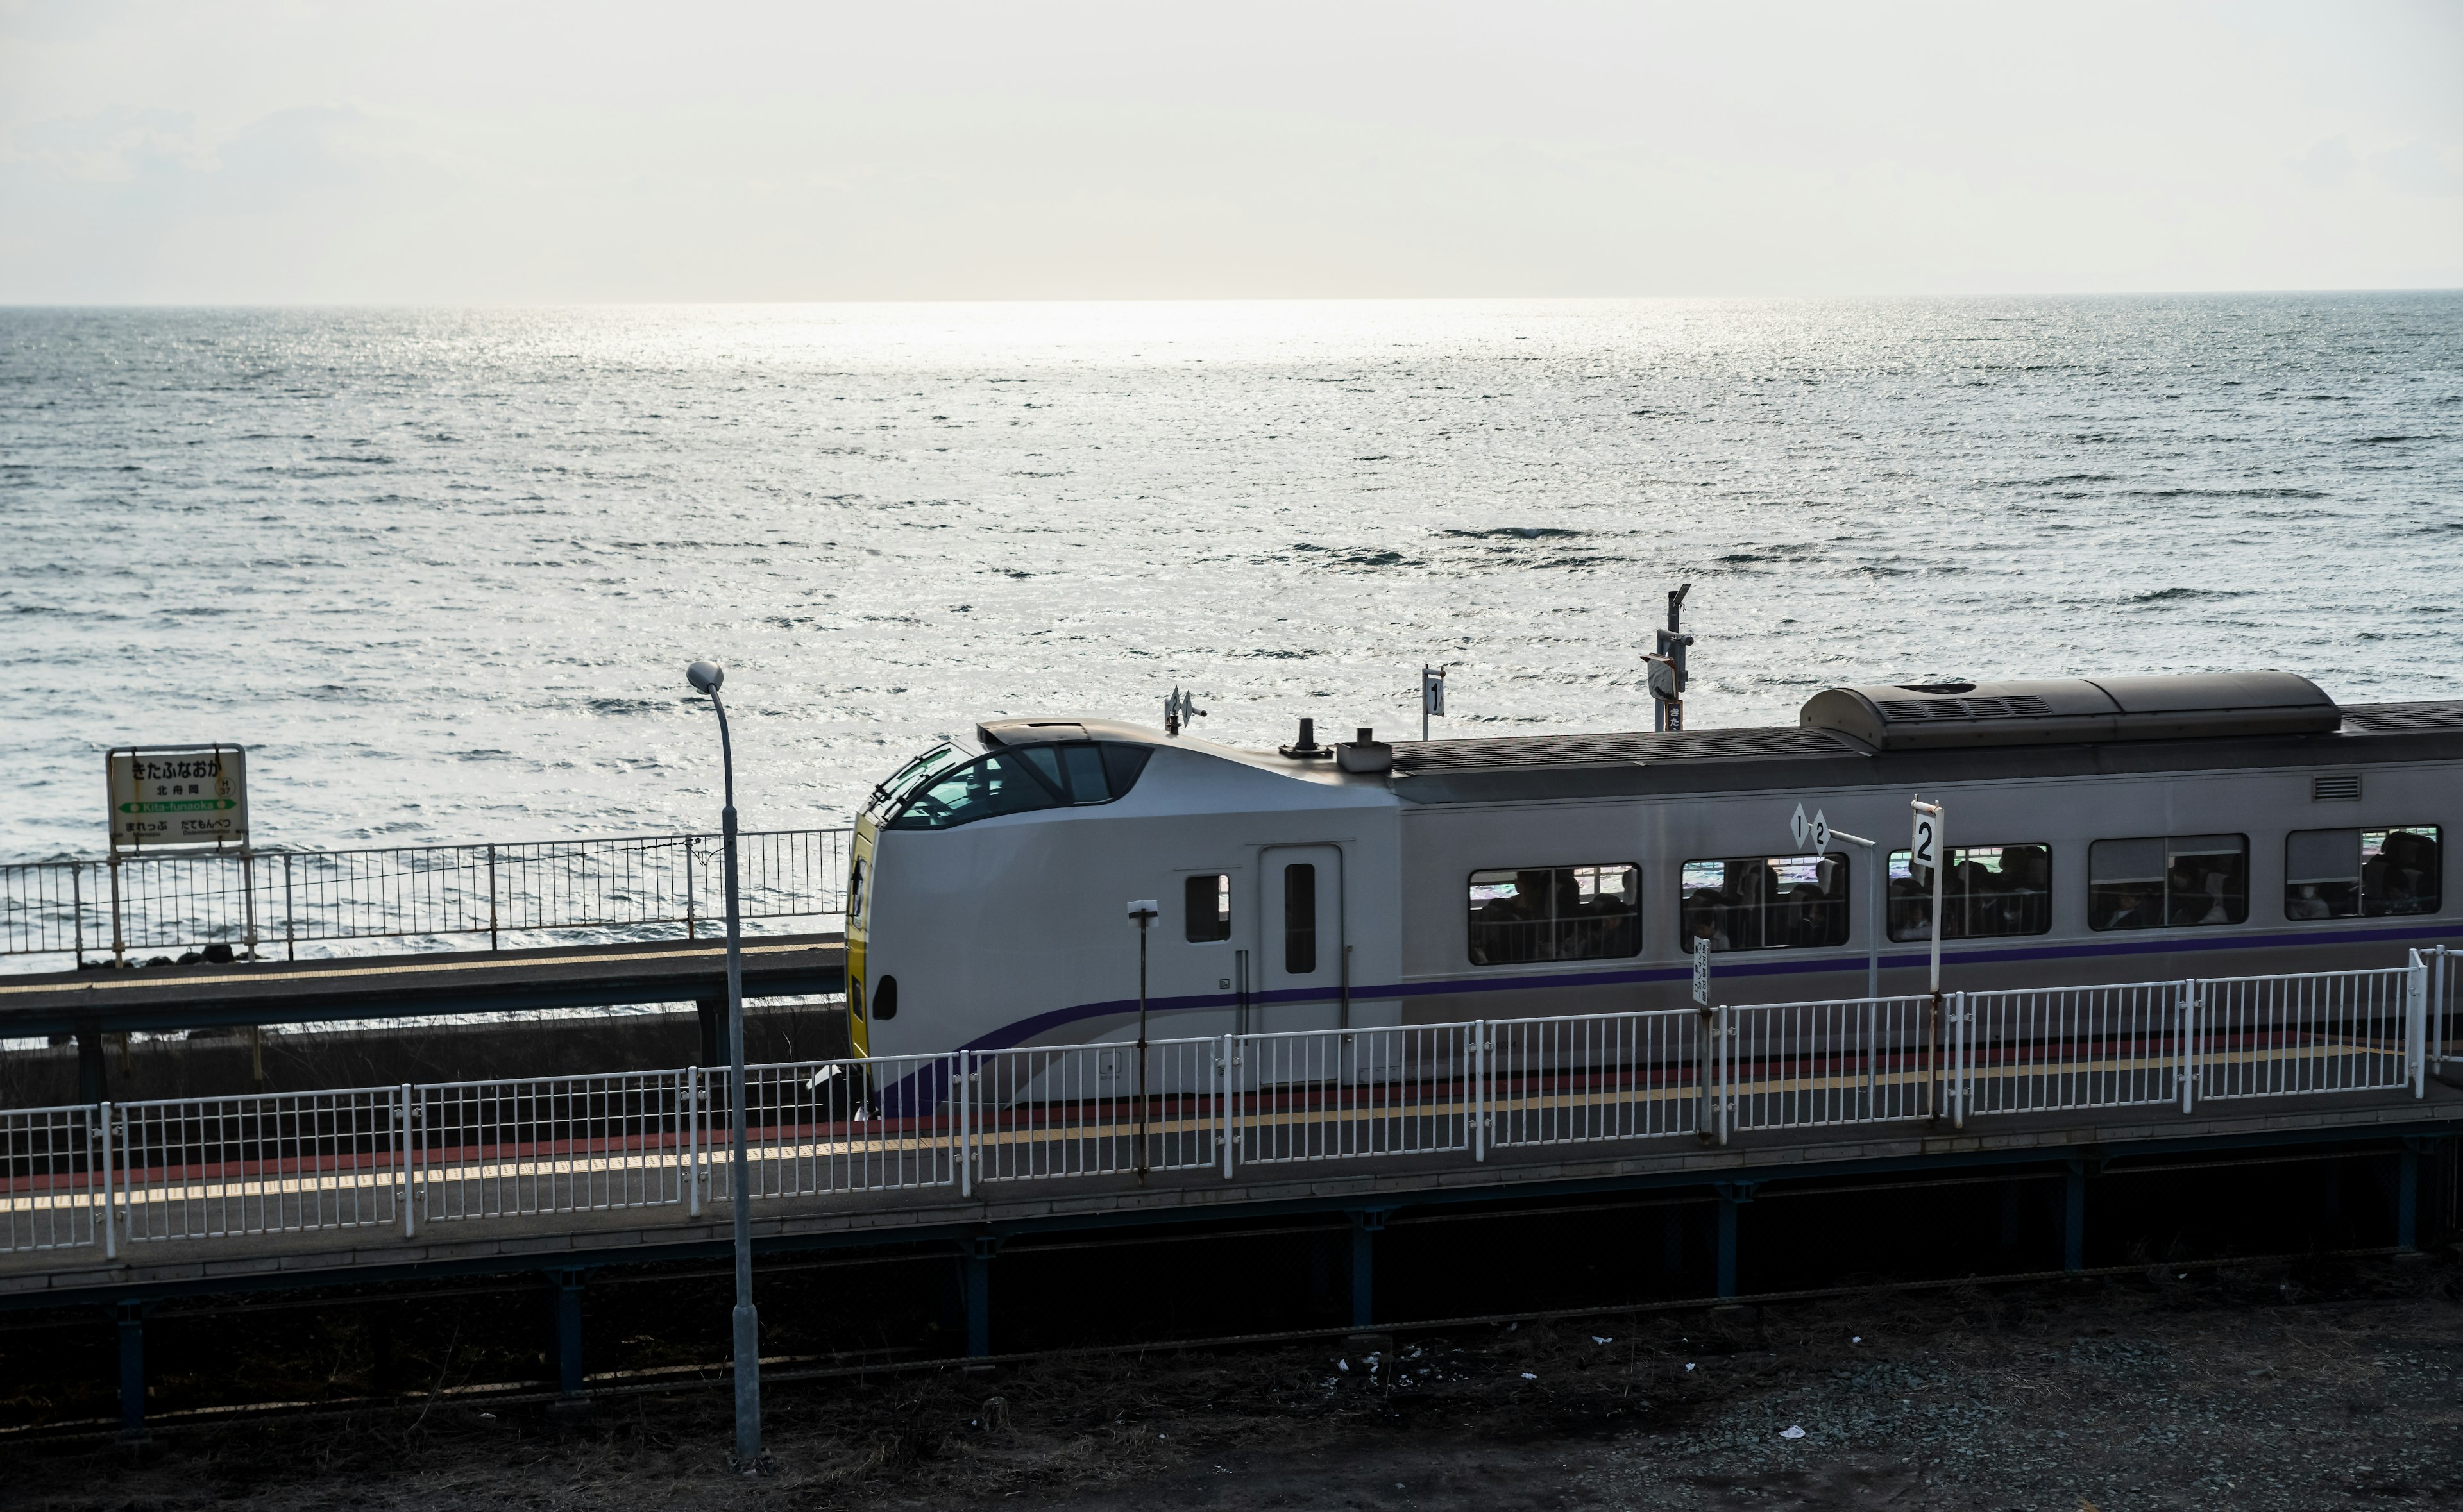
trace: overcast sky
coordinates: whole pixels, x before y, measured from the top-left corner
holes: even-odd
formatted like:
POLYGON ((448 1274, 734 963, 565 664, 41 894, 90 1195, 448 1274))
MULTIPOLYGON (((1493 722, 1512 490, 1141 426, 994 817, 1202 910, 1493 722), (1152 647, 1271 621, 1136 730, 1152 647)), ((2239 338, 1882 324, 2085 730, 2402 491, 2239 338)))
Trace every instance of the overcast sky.
POLYGON ((1233 3, 814 5, 425 3, 410 5, 0 0, 0 302, 812 300, 911 298, 1717 294, 2463 287, 2463 3, 1881 5, 1233 3))

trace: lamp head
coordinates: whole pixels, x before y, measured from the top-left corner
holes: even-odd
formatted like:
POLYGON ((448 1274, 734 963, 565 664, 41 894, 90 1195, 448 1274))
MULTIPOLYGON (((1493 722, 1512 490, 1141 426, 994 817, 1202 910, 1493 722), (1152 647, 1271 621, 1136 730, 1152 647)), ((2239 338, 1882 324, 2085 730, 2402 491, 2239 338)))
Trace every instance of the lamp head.
POLYGON ((696 692, 707 695, 716 694, 723 684, 725 674, 722 667, 711 661, 696 660, 686 669, 688 682, 696 692))

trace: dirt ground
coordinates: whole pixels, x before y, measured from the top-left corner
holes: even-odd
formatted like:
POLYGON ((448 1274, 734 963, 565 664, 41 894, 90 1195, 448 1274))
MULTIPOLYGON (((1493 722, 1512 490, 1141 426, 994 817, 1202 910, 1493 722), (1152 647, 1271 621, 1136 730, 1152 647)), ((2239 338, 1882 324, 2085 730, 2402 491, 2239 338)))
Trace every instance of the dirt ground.
POLYGON ((1696 1311, 1399 1335, 1393 1359, 1319 1347, 1082 1357, 973 1373, 952 1370, 773 1386, 767 1420, 777 1474, 745 1481, 725 1469, 728 1403, 722 1393, 618 1399, 561 1432, 541 1406, 435 1407, 166 1432, 142 1452, 94 1441, 1 1444, 0 1503, 12 1508, 1479 1508, 2032 1509, 2318 1508, 2463 1504, 2463 1270, 2443 1260, 2139 1274, 2118 1280, 1883 1294, 1719 1313, 1696 1311))

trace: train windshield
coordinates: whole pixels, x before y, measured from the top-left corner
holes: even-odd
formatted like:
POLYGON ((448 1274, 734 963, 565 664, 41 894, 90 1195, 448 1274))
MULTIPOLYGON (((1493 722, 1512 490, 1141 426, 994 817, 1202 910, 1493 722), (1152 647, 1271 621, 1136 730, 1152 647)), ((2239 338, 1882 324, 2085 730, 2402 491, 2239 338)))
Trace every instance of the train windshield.
POLYGON ((903 801, 921 785, 973 753, 955 743, 943 742, 909 761, 873 788, 864 807, 873 813, 885 815, 894 812, 903 801))

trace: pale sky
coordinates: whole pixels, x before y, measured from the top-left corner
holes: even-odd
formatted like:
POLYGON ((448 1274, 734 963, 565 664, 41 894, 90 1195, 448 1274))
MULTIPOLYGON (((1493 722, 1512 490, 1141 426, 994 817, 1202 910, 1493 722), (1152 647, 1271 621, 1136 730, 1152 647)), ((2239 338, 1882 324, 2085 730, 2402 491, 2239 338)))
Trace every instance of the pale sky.
POLYGON ((0 302, 456 302, 2021 292, 2463 287, 2463 3, 1956 4, 1229 3, 827 5, 424 3, 416 5, 0 0, 0 302))

